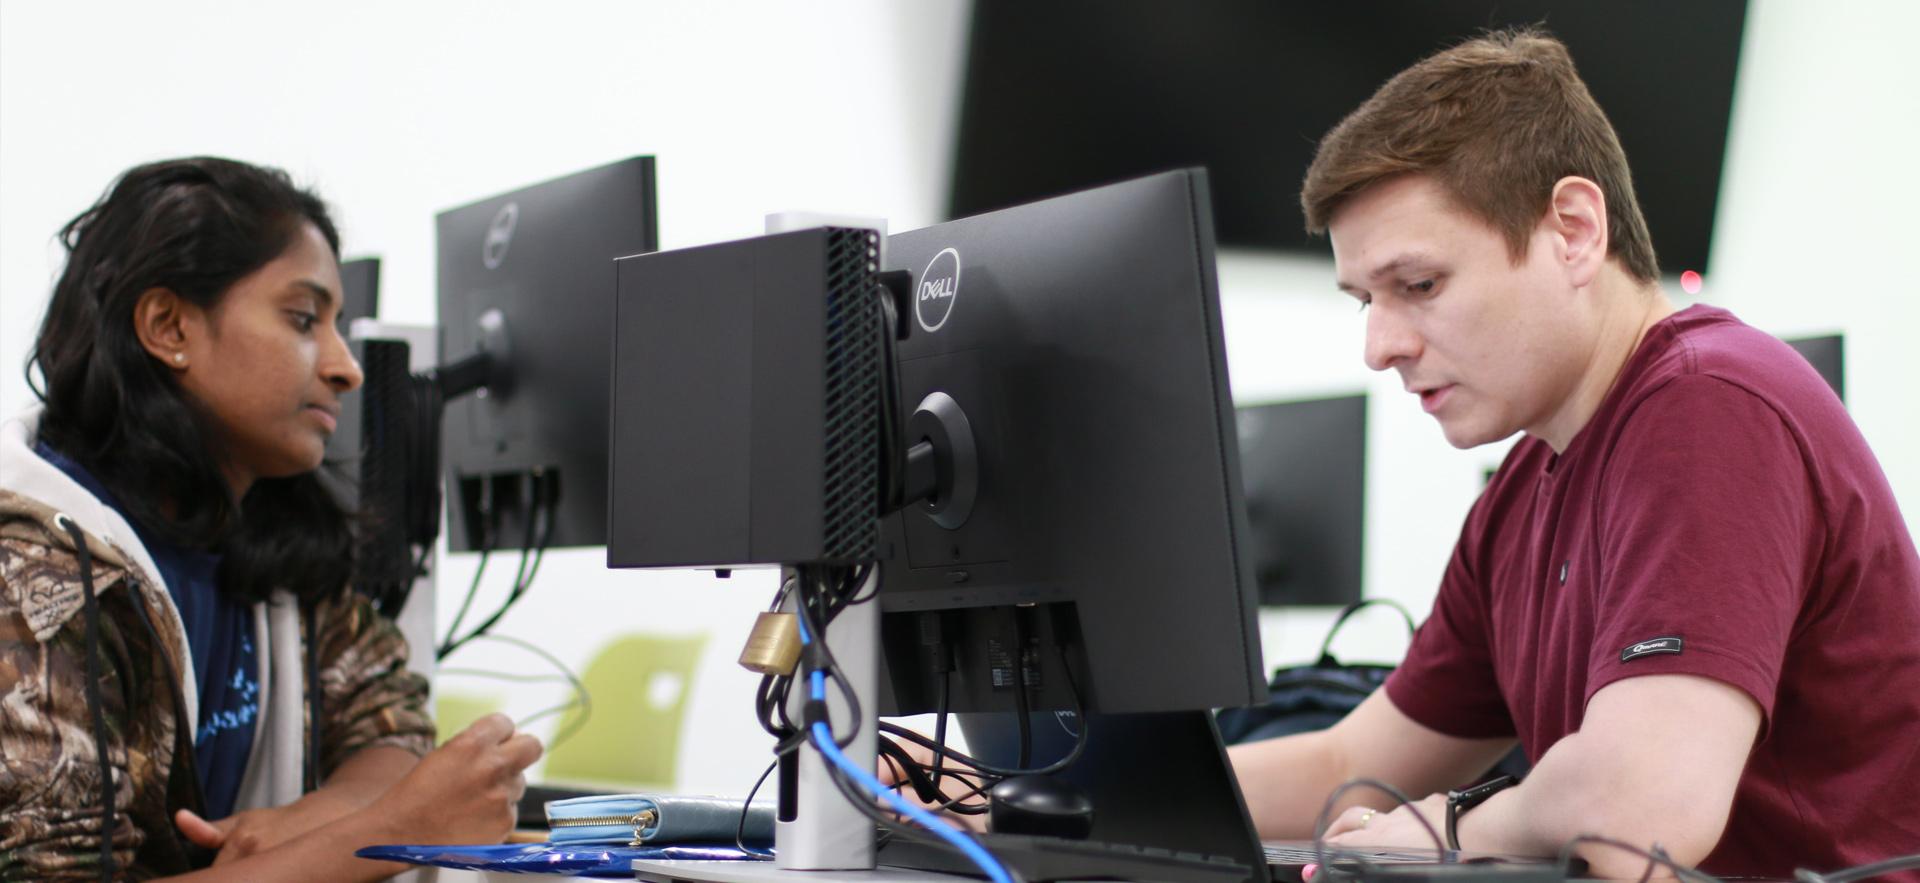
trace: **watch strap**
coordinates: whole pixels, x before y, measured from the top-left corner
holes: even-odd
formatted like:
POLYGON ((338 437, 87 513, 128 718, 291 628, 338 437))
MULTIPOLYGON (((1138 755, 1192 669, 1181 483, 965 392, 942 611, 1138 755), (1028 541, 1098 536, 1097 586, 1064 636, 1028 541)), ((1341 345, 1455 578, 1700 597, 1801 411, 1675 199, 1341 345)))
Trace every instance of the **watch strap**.
POLYGON ((1457 834, 1459 816, 1482 803, 1498 792, 1519 784, 1519 779, 1508 774, 1465 789, 1449 791, 1445 823, 1447 847, 1456 851, 1461 849, 1457 834))

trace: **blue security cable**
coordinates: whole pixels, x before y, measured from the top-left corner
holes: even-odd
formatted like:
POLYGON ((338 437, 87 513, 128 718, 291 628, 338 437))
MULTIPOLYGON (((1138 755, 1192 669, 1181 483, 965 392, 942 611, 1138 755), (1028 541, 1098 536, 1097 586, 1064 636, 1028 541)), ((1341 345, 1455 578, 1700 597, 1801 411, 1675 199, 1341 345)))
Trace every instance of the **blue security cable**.
MULTIPOLYGON (((911 803, 884 785, 870 772, 857 765, 842 752, 825 721, 815 721, 811 728, 812 742, 820 754, 849 777, 899 812, 950 844, 983 870, 994 883, 1014 883, 1014 879, 1004 866, 973 838, 942 823, 925 809, 911 803)), ((824 672, 815 667, 810 673, 810 701, 824 704, 826 697, 824 672)), ((803 647, 812 644, 805 625, 805 616, 800 616, 800 636, 803 647)))

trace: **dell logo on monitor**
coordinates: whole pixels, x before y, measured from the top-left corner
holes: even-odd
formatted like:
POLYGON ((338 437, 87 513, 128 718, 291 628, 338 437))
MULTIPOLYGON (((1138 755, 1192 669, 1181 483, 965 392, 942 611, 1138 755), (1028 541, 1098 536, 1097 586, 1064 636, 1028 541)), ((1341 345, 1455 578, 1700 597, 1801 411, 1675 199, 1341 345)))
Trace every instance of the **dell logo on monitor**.
POLYGON ((498 269, 502 262, 509 246, 516 225, 519 212, 517 203, 509 202, 495 215, 487 230, 483 246, 483 263, 488 270, 498 269))
POLYGON ((960 262, 956 249, 946 248, 934 256, 921 275, 914 302, 916 318, 923 329, 931 333, 942 327, 950 316, 958 294, 960 277, 960 262))

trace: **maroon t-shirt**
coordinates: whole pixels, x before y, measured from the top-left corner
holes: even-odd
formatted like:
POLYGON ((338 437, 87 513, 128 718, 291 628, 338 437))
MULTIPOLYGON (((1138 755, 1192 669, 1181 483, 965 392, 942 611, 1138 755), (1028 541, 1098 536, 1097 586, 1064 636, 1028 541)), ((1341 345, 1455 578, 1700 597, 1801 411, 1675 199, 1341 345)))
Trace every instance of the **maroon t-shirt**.
POLYGON ((1832 390, 1791 348, 1716 308, 1695 305, 1653 326, 1588 424, 1561 455, 1531 436, 1518 443, 1471 510, 1430 616, 1386 688, 1398 709, 1431 729, 1471 739, 1516 736, 1533 761, 1581 726, 1587 701, 1609 683, 1637 675, 1679 673, 1714 678, 1749 693, 1764 713, 1761 732, 1738 787, 1725 835, 1702 867, 1717 874, 1787 876, 1798 866, 1822 872, 1920 851, 1920 557, 1878 463, 1832 390))

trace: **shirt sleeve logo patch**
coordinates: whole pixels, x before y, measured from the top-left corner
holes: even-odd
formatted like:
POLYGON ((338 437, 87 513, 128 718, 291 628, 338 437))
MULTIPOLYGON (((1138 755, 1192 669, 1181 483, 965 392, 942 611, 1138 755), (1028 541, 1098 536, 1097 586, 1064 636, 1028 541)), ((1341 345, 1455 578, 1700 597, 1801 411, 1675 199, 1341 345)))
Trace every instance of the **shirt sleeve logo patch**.
POLYGON ((1683 648, 1683 639, 1679 636, 1663 636, 1638 642, 1623 649, 1620 654, 1620 660, 1624 663, 1646 656, 1660 654, 1680 654, 1683 648))

